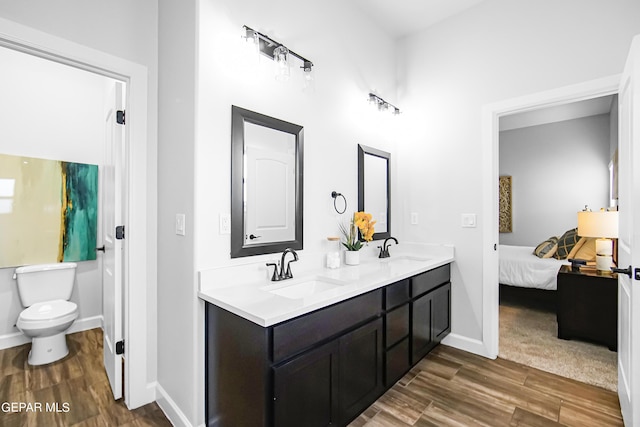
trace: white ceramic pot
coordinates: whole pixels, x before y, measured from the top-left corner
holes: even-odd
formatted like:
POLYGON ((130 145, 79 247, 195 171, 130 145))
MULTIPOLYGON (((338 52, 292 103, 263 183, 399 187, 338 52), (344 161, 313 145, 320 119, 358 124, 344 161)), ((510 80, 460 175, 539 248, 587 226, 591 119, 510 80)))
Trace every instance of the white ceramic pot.
POLYGON ((358 265, 360 262, 360 252, 358 251, 345 251, 345 264, 348 265, 358 265))

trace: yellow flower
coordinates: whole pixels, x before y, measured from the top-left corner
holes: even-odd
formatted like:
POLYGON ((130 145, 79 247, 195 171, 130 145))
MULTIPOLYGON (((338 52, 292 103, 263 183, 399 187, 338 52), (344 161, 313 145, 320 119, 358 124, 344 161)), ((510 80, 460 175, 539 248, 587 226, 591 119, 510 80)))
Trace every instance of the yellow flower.
POLYGON ((372 240, 375 232, 374 223, 375 225, 376 221, 372 221, 372 214, 365 212, 356 212, 353 219, 354 223, 360 231, 363 239, 368 242, 372 240))

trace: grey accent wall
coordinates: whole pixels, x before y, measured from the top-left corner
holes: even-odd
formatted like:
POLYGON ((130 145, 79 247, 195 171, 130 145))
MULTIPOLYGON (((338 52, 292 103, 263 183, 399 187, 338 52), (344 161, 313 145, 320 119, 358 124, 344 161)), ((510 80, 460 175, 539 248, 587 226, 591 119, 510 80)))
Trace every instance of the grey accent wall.
POLYGON ((609 182, 610 120, 609 113, 578 119, 500 132, 499 167, 500 175, 512 175, 513 233, 500 233, 500 243, 510 245, 535 246, 550 236, 561 236, 566 230, 576 227, 576 214, 587 205, 594 210, 608 206, 609 182))

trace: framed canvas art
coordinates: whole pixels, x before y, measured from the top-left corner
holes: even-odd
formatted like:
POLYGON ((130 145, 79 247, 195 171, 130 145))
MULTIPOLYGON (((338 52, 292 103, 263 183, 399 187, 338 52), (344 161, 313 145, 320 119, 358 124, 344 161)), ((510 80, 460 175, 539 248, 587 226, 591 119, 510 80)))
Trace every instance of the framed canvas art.
POLYGON ((499 232, 504 233, 509 233, 513 231, 512 220, 512 176, 499 176, 499 232))
POLYGON ((74 261, 96 260, 96 251, 98 206, 98 166, 94 165, 0 154, 0 268, 32 264, 74 261))

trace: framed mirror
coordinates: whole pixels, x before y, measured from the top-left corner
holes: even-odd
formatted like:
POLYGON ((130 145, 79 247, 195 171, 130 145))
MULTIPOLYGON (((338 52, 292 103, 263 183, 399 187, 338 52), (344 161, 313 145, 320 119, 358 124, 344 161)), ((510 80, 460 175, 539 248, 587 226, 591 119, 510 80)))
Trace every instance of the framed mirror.
POLYGON ((231 225, 231 258, 279 252, 287 248, 299 250, 303 248, 302 224, 303 212, 303 127, 298 125, 234 106, 232 106, 231 225))
POLYGON ((386 152, 362 145, 358 145, 358 211, 364 211, 372 214, 373 219, 376 220, 375 228, 375 232, 373 236, 373 240, 385 239, 391 236, 390 231, 390 225, 391 221, 390 212, 390 202, 391 198, 390 187, 390 153, 386 152))

